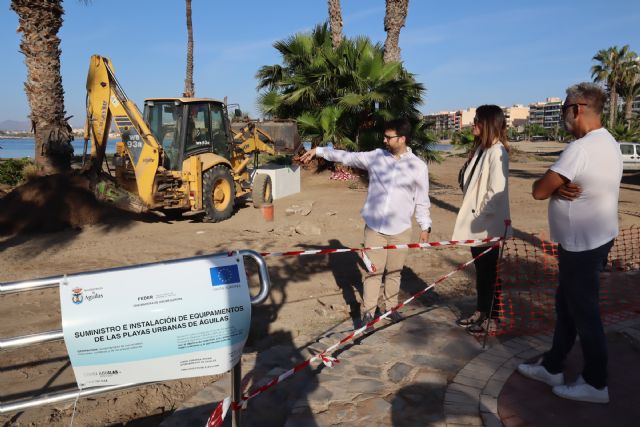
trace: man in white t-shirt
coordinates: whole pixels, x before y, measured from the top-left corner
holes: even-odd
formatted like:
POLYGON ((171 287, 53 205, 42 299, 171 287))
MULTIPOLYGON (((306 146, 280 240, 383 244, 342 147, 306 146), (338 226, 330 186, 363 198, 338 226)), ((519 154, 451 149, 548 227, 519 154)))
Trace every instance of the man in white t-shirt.
POLYGON ((597 403, 608 403, 606 340, 599 312, 598 296, 600 283, 599 274, 607 261, 608 254, 618 233, 618 208, 619 188, 622 175, 622 158, 618 144, 600 122, 606 94, 600 87, 592 83, 581 83, 567 89, 567 97, 563 106, 564 127, 578 139, 569 145, 545 174, 533 184, 533 197, 538 200, 550 198, 548 210, 551 238, 558 243, 559 283, 556 295, 556 323, 552 347, 537 363, 520 365, 517 370, 525 376, 552 385, 554 394, 569 399, 597 403), (564 385, 563 364, 574 343, 577 335, 579 337, 585 364, 582 373, 576 383, 564 385))

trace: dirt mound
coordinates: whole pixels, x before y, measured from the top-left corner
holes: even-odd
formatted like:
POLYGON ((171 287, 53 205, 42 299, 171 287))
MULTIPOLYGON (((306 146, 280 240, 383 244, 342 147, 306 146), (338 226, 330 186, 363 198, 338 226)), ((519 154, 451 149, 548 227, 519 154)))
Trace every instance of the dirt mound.
POLYGON ((74 174, 59 174, 35 178, 16 188, 0 199, 0 235, 9 235, 24 232, 49 232, 58 231, 70 228, 80 228, 86 225, 109 222, 131 216, 109 205, 99 202, 89 188, 89 182, 85 177, 74 174))

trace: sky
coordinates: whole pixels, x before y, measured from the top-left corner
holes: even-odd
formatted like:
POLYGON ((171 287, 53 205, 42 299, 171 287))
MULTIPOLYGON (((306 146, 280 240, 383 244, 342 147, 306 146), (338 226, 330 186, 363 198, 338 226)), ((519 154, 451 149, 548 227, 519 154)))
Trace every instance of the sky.
MULTIPOLYGON (((424 114, 445 110, 458 110, 483 104, 514 105, 541 101, 550 96, 564 97, 566 86, 589 79, 593 55, 600 49, 627 44, 640 53, 640 0, 538 0, 534 1, 462 0, 455 1, 411 0, 406 24, 400 35, 401 53, 405 66, 428 89, 421 110, 424 114)), ((128 96, 142 108, 145 97, 180 96, 184 87, 187 36, 184 0, 93 0, 87 3, 79 0, 68 0, 63 3, 65 10, 64 22, 60 32, 62 56, 61 63, 66 109, 74 128, 84 124, 85 84, 90 55, 99 54, 110 58, 116 70, 116 75, 128 96)), ((230 103, 238 103, 254 117, 259 117, 255 75, 260 66, 280 63, 280 58, 272 44, 299 32, 306 32, 327 19, 327 0, 246 0, 242 1, 192 0, 194 43, 194 81, 197 96, 221 99, 227 96, 230 103)), ((27 74, 23 55, 19 52, 20 34, 16 32, 18 17, 10 8, 10 0, 2 0, 0 15, 0 43, 2 99, 0 106, 0 120, 27 120, 29 108, 23 85, 27 74)), ((384 0, 341 0, 345 37, 363 35, 383 44, 386 36, 383 23, 385 8, 384 0)))

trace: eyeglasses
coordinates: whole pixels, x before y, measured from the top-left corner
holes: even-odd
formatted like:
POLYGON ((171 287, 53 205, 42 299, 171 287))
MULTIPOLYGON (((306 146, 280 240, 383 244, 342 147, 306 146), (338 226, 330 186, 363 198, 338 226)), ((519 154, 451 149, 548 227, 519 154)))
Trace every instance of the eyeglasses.
POLYGON ((564 104, 562 107, 562 113, 565 114, 568 108, 574 106, 578 106, 580 105, 585 106, 589 105, 586 103, 573 103, 569 104, 564 104))
POLYGON ((390 140, 394 138, 398 138, 402 136, 400 135, 384 135, 383 138, 383 140, 390 140))

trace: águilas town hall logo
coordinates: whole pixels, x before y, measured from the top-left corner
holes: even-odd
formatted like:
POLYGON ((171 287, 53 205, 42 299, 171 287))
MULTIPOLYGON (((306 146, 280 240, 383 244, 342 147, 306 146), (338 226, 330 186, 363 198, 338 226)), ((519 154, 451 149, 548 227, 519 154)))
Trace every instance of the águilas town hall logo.
POLYGON ((79 304, 83 302, 83 289, 81 288, 76 288, 72 290, 72 302, 75 304, 79 304))

